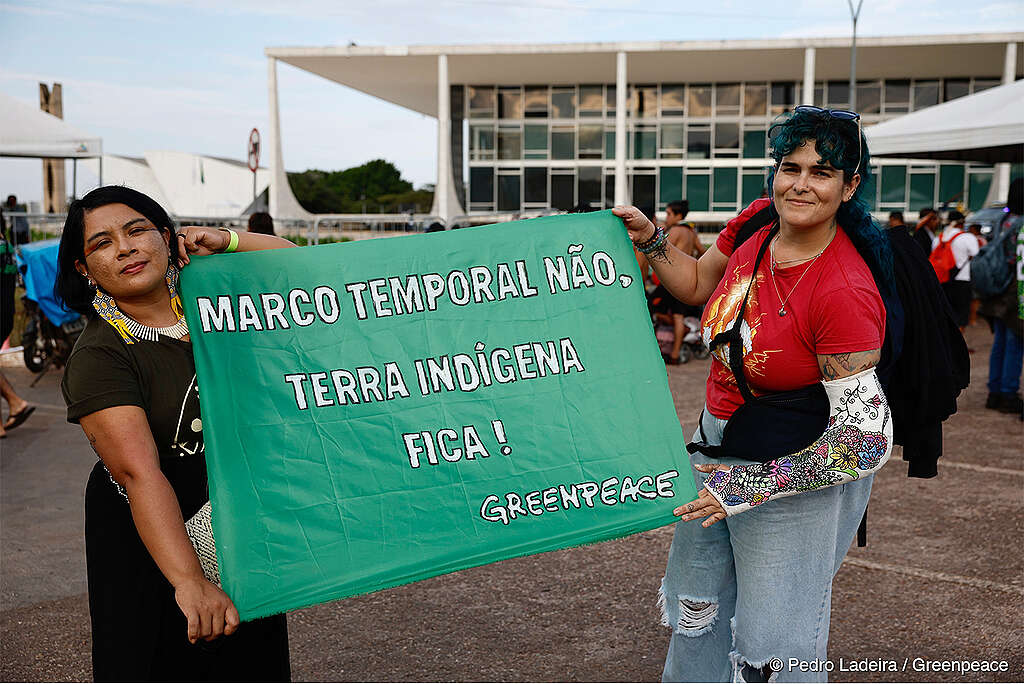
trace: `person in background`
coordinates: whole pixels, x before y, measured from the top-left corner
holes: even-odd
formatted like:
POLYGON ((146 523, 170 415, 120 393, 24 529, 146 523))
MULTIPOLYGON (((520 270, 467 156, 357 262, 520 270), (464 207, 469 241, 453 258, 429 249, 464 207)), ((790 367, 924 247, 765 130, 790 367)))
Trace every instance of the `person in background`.
POLYGON ((257 212, 250 215, 248 222, 248 232, 267 235, 275 235, 273 221, 269 213, 263 212, 257 212))
POLYGON ((0 373, 0 394, 8 405, 8 417, 0 426, 0 438, 6 438, 7 431, 19 426, 34 412, 36 407, 30 404, 16 393, 13 387, 2 373, 0 373))
MULTIPOLYGON (((977 320, 978 311, 980 304, 980 300, 972 290, 972 299, 970 305, 968 320, 968 325, 974 325, 977 320)), ((982 235, 982 225, 975 223, 970 225, 967 229, 977 240, 980 248, 986 247, 987 241, 982 235)))
POLYGON ((956 266, 956 274, 942 285, 954 314, 954 320, 963 333, 968 323, 971 304, 973 295, 970 284, 970 260, 979 253, 980 247, 978 240, 973 234, 963 229, 964 216, 961 212, 954 210, 948 214, 949 223, 940 235, 935 236, 932 245, 933 252, 939 245, 941 240, 950 244, 956 266))
POLYGON ((894 211, 889 213, 888 220, 888 227, 889 229, 900 227, 905 225, 903 213, 899 211, 894 211))
POLYGON ((1024 233, 1024 179, 1018 178, 1011 183, 1007 200, 1007 212, 992 233, 993 240, 1006 230, 1016 233, 1016 239, 1012 238, 1004 242, 1006 260, 1014 266, 1017 276, 1002 294, 982 300, 979 312, 992 326, 993 340, 989 359, 988 392, 986 408, 1008 413, 1021 414, 1024 403, 1019 393, 1021 372, 1024 365, 1024 322, 1022 318, 1024 301, 1019 301, 1020 278, 1024 277, 1024 269, 1020 260, 1024 257, 1024 246, 1017 242, 1024 233))
POLYGON ((982 236, 982 228, 981 224, 974 223, 968 226, 967 230, 976 237, 978 241, 980 246, 983 247, 987 244, 987 240, 982 236))
POLYGON ((920 245, 926 256, 930 255, 935 234, 939 227, 939 217, 937 212, 931 208, 921 208, 918 213, 919 217, 918 222, 913 235, 915 242, 920 245))
MULTIPOLYGON (((30 242, 30 231, 28 222, 26 217, 22 216, 13 216, 9 218, 11 226, 11 242, 16 247, 30 242)), ((27 211, 26 205, 19 205, 17 201, 16 195, 12 194, 7 197, 5 207, 8 213, 19 212, 23 213, 27 211)))
MULTIPOLYGON (((17 270, 12 247, 0 230, 0 346, 5 342, 13 329, 15 306, 15 290, 17 270)), ((0 419, 0 438, 6 438, 7 431, 20 426, 36 409, 16 393, 13 387, 2 373, 0 373, 0 394, 8 405, 8 416, 6 420, 0 419)))
POLYGON ((669 203, 666 208, 666 218, 664 226, 668 231, 670 241, 682 251, 698 259, 705 253, 706 248, 701 242, 693 224, 685 221, 689 208, 688 202, 684 200, 678 200, 669 203))
MULTIPOLYGON (((656 315, 670 320, 673 327, 673 342, 670 352, 662 355, 667 365, 676 365, 680 364, 680 350, 687 331, 684 320, 686 316, 700 317, 703 308, 686 304, 675 298, 660 282, 651 297, 656 315)), ((678 200, 669 203, 666 208, 666 216, 664 228, 667 232, 667 240, 681 251, 699 260, 706 250, 692 224, 684 222, 689 209, 687 200, 678 200)), ((646 259, 640 254, 641 271, 645 273, 647 265, 646 259)))
MULTIPOLYGON (((1017 305, 1018 325, 1024 327, 1024 220, 1020 220, 1016 238, 1016 257, 1015 261, 1016 271, 1017 305)), ((1021 413, 1019 415, 1020 420, 1024 423, 1024 405, 1022 405, 1021 413)), ((1024 330, 1017 328, 1020 333, 1019 338, 1024 339, 1024 330)), ((1024 188, 1019 185, 1019 192, 1024 196, 1024 188)), ((1024 207, 1024 202, 1019 202, 1018 208, 1024 207)), ((1023 186, 1024 183, 1017 179, 1023 186)))
POLYGON ((13 324, 15 309, 15 292, 17 281, 17 266, 14 249, 8 238, 4 227, 2 211, 0 209, 0 334, 0 346, 5 342, 13 329, 13 324))

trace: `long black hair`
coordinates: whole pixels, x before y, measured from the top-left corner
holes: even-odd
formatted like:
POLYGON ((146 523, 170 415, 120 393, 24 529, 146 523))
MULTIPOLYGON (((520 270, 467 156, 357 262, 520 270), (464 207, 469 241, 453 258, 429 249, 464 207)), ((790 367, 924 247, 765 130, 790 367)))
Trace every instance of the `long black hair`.
POLYGON ((73 201, 69 208, 58 251, 58 270, 54 291, 55 295, 69 308, 90 318, 96 315, 92 304, 94 289, 88 285, 87 279, 75 269, 76 262, 85 263, 84 244, 84 224, 86 211, 113 204, 123 204, 140 213, 160 230, 169 232, 169 243, 172 254, 176 244, 176 234, 175 225, 165 210, 149 196, 125 186, 109 185, 94 189, 80 199, 73 201))
POLYGON ((843 172, 844 182, 849 182, 855 174, 860 174, 860 183, 849 200, 841 203, 836 216, 837 221, 857 248, 871 271, 883 296, 894 291, 893 261, 888 236, 872 217, 867 199, 874 191, 869 152, 866 141, 856 121, 836 118, 825 112, 798 110, 781 116, 769 130, 770 156, 776 163, 769 175, 768 188, 772 187, 775 173, 782 158, 810 140, 814 141, 816 151, 822 160, 843 172))

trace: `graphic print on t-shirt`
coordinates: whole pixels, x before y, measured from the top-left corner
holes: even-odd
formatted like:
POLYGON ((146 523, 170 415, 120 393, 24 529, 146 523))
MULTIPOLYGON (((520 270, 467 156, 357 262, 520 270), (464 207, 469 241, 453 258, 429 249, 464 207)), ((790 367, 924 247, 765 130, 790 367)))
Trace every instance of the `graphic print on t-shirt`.
POLYGON ((196 376, 194 375, 182 399, 174 439, 171 446, 174 456, 180 458, 205 452, 199 401, 199 390, 196 376))
MULTIPOLYGON (((735 323, 752 277, 742 274, 751 267, 750 261, 738 265, 733 269, 728 286, 718 297, 711 300, 705 309, 702 325, 702 333, 705 344, 709 346, 712 339, 717 335, 730 329, 735 323)), ((756 276, 756 282, 750 293, 743 321, 740 326, 744 368, 749 377, 764 377, 763 364, 771 354, 778 350, 763 350, 753 354, 753 343, 765 314, 761 312, 758 300, 758 292, 765 283, 765 275, 759 272, 756 276)), ((713 352, 717 359, 728 368, 729 364, 729 345, 721 345, 713 352)), ((736 382, 730 373, 726 381, 735 386, 736 382)))

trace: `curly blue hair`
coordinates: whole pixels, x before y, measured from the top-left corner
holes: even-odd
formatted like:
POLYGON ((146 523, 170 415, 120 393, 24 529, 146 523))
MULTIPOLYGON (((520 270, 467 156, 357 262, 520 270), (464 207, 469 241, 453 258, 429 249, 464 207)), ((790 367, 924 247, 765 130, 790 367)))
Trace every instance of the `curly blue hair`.
POLYGON ((860 184, 851 198, 841 204, 837 212, 837 220, 865 260, 884 296, 893 292, 894 283, 892 254, 888 236, 872 217, 866 197, 874 194, 874 179, 870 169, 870 155, 866 140, 855 120, 835 118, 826 112, 798 110, 779 116, 769 129, 769 155, 776 162, 768 177, 768 187, 772 188, 775 174, 781 159, 808 141, 813 141, 822 162, 826 162, 843 172, 844 182, 849 182, 855 174, 860 174, 860 184))

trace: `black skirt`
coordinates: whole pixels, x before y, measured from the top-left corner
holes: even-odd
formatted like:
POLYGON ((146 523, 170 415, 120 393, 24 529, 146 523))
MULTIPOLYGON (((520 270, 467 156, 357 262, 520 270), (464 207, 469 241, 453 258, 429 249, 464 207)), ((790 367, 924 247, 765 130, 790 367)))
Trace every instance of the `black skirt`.
POLYGON ((208 642, 188 643, 187 621, 175 601, 173 588, 160 571, 143 544, 135 528, 128 503, 118 492, 101 463, 97 463, 90 476, 85 497, 85 527, 89 600, 92 628, 93 676, 99 681, 290 681, 290 673, 286 618, 281 615, 243 623, 234 634, 208 642))
POLYGON ((955 322, 958 327, 962 328, 966 327, 968 323, 970 307, 972 298, 972 291, 969 281, 960 281, 951 279, 942 285, 953 312, 953 317, 955 322))

